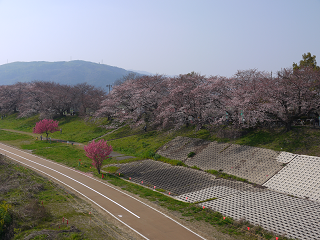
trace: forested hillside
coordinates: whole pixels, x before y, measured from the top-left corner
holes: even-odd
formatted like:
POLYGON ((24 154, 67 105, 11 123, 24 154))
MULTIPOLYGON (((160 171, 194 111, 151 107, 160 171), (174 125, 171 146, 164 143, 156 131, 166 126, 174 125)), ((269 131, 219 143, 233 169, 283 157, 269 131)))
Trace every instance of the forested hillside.
POLYGON ((52 81, 57 83, 73 85, 86 82, 96 87, 101 87, 105 88, 107 84, 111 84, 118 79, 132 72, 124 69, 107 65, 84 61, 76 60, 75 61, 47 62, 43 61, 31 62, 16 62, 0 65, 0 85, 10 85, 19 82, 30 82, 35 80, 44 81, 52 81))

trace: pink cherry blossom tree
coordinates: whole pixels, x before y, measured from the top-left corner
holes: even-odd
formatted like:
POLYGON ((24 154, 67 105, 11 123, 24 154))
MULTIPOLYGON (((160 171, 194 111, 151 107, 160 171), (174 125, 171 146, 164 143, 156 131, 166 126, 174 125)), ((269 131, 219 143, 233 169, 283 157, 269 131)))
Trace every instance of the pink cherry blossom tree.
POLYGON ((48 141, 48 134, 51 133, 55 132, 59 130, 58 125, 59 122, 51 119, 44 119, 36 123, 35 127, 33 132, 36 133, 41 134, 46 133, 46 137, 48 141))
POLYGON ((102 165, 103 161, 107 159, 112 151, 112 146, 107 144, 107 141, 103 140, 96 142, 94 140, 90 143, 88 145, 84 146, 84 150, 86 151, 86 156, 91 159, 92 159, 92 165, 97 168, 99 175, 102 165))
POLYGON ((238 71, 233 77, 229 79, 228 87, 230 92, 229 97, 226 103, 227 109, 226 111, 230 117, 230 119, 235 127, 239 128, 256 126, 259 121, 263 121, 270 120, 266 114, 262 111, 260 111, 261 105, 264 101, 262 97, 262 94, 264 86, 263 84, 265 80, 271 78, 269 73, 259 71, 255 69, 249 69, 251 70, 238 71))
POLYGON ((14 112, 15 114, 18 110, 20 105, 23 100, 25 91, 26 89, 27 83, 22 83, 20 82, 13 85, 0 86, 0 108, 1 112, 6 113, 14 112))
POLYGON ((107 95, 105 100, 101 102, 100 110, 96 114, 97 117, 105 116, 110 117, 117 118, 120 122, 129 121, 134 125, 145 124, 149 122, 152 122, 155 117, 159 103, 165 97, 165 88, 163 84, 165 78, 161 75, 156 75, 152 76, 145 76, 133 79, 127 79, 120 85, 114 86, 113 90, 107 95))
POLYGON ((278 73, 278 76, 274 78, 265 78, 261 83, 261 90, 259 94, 262 100, 259 105, 259 107, 255 111, 262 112, 270 118, 283 123, 286 127, 286 131, 290 131, 293 121, 318 110, 320 106, 319 102, 320 98, 319 94, 320 80, 320 71, 317 71, 309 67, 310 68, 305 68, 296 70, 290 69, 284 69, 278 73))
POLYGON ((198 105, 197 100, 196 102, 198 92, 193 91, 198 87, 206 82, 206 77, 193 72, 188 74, 182 75, 177 76, 179 77, 169 78, 165 79, 164 84, 166 91, 163 92, 161 100, 158 105, 156 121, 164 127, 174 124, 177 128, 185 124, 189 125, 189 121, 196 122, 202 118, 202 112, 198 105))

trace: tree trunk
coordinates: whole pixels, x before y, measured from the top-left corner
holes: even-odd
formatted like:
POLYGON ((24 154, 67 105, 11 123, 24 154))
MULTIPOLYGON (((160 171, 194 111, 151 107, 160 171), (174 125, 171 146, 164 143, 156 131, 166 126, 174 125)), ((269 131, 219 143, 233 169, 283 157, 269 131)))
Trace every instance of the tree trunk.
POLYGON ((292 125, 292 121, 288 121, 290 122, 286 122, 286 132, 289 132, 292 128, 291 129, 292 125))

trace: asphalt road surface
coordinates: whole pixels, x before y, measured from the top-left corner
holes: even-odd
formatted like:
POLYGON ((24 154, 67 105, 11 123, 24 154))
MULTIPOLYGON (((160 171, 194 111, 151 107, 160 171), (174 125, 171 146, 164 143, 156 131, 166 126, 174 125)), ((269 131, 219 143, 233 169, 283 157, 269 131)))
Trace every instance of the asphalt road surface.
POLYGON ((200 239, 206 239, 197 234, 176 221, 150 206, 104 182, 99 180, 85 175, 72 169, 54 162, 15 148, 9 146, 4 144, 0 143, 0 153, 21 164, 36 171, 46 175, 68 188, 76 192, 98 206, 102 209, 145 239, 159 239, 163 240, 168 239, 172 239, 176 240, 181 239, 187 240, 200 239))

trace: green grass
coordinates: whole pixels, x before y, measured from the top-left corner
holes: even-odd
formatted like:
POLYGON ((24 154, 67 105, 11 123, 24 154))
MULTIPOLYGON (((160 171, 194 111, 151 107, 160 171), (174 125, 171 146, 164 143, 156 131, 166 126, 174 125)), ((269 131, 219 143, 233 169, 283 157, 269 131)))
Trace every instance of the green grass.
MULTIPOLYGON (((0 182, 6 181, 5 186, 0 193, 0 203, 5 199, 12 207, 9 211, 11 218, 10 223, 5 229, 7 232, 11 225, 15 228, 11 230, 14 232, 14 239, 24 239, 29 235, 33 233, 40 232, 33 239, 46 239, 40 230, 49 230, 58 234, 60 240, 75 239, 81 240, 88 239, 92 239, 92 237, 98 237, 102 239, 106 236, 105 233, 95 227, 96 225, 89 226, 87 223, 89 219, 88 211, 92 211, 93 216, 100 216, 95 210, 91 210, 91 206, 78 198, 32 171, 17 164, 13 164, 2 157, 0 159, 0 182), (58 233, 62 230, 70 230, 70 225, 74 226, 82 232, 72 232, 58 233), (63 217, 69 220, 69 227, 61 222, 63 217)), ((0 230, 0 240, 3 236, 0 230)), ((4 204, 0 204, 0 211, 1 213, 1 207, 4 204)))
POLYGON ((92 160, 86 157, 84 149, 80 148, 77 146, 58 142, 54 142, 50 143, 46 141, 33 141, 32 144, 21 145, 21 148, 24 149, 32 150, 32 153, 37 155, 42 156, 55 161, 80 170, 83 171, 94 171, 96 168, 89 168, 93 165, 91 165, 92 160), (78 165, 80 161, 80 166, 78 165), (81 161, 78 160, 81 159, 81 161))
POLYGON ((0 131, 0 141, 5 141, 22 140, 33 140, 34 138, 28 135, 18 133, 14 133, 1 130, 0 131))
POLYGON ((287 132, 284 131, 284 128, 279 128, 271 131, 264 129, 259 129, 252 131, 245 136, 235 141, 236 144, 246 145, 271 149, 277 151, 285 151, 297 154, 302 154, 314 156, 320 156, 320 129, 313 129, 308 127, 294 126, 291 131, 287 132))
POLYGON ((167 142, 173 139, 173 137, 161 135, 159 135, 157 131, 151 131, 146 133, 137 129, 132 131, 128 126, 124 126, 117 131, 111 134, 104 137, 105 140, 108 140, 108 144, 112 144, 113 150, 127 155, 135 156, 137 159, 128 159, 120 161, 114 160, 112 159, 105 161, 105 164, 118 163, 122 163, 145 159, 153 159, 159 161, 165 162, 173 165, 186 166, 183 162, 176 160, 169 159, 156 154, 156 150, 161 146, 167 142), (132 136, 124 137, 123 135, 125 131, 132 136), (110 139, 116 139, 114 140, 109 140, 110 139))
POLYGON ((96 122, 85 121, 85 120, 79 117, 75 116, 63 116, 65 117, 54 119, 59 121, 59 126, 62 130, 62 134, 60 131, 50 134, 51 137, 55 139, 60 139, 82 143, 86 143, 91 140, 99 137, 113 130, 111 129, 107 129, 99 127, 100 126, 107 123, 105 120, 103 120, 96 122))
POLYGON ((205 171, 216 176, 222 178, 230 180, 235 180, 244 182, 248 183, 250 182, 246 179, 241 178, 236 176, 225 173, 221 171, 213 170, 207 170, 205 171))
POLYGON ((10 213, 12 206, 5 201, 1 202, 3 203, 0 202, 0 237, 3 232, 4 232, 7 225, 11 225, 10 224, 12 221, 12 217, 10 213))
MULTIPOLYGON (((218 137, 217 130, 220 128, 209 128, 209 127, 195 131, 195 126, 183 127, 177 131, 169 133, 166 131, 150 131, 145 133, 142 128, 130 128, 129 125, 126 125, 115 132, 103 138, 107 140, 111 140, 115 150, 127 154, 142 158, 149 157, 151 152, 151 158, 155 159, 153 154, 162 145, 177 136, 181 136, 204 139, 209 141, 228 142, 238 144, 272 149, 278 151, 286 151, 299 154, 304 154, 316 156, 320 156, 320 133, 319 129, 312 129, 298 126, 294 126, 290 132, 285 133, 283 128, 273 130, 261 129, 248 129, 244 136, 237 139, 230 139, 223 137, 218 137)), ((102 119, 97 122, 90 121, 86 121, 77 116, 66 116, 54 119, 59 121, 59 125, 62 129, 62 134, 58 132, 48 135, 54 138, 83 143, 99 137, 111 131, 98 127, 109 123, 106 119, 102 119)), ((40 120, 38 115, 28 118, 23 118, 17 119, 17 114, 12 114, 0 121, 0 128, 10 129, 31 132, 36 122, 40 120)), ((219 127, 225 130, 231 127, 219 127)))
MULTIPOLYGON (((104 164, 113 163, 118 163, 134 161, 149 158, 169 163, 173 165, 180 165, 185 166, 183 162, 162 157, 156 154, 156 150, 163 145, 177 136, 193 137, 205 139, 210 141, 219 140, 223 142, 230 142, 255 146, 263 147, 268 145, 270 148, 275 146, 285 139, 299 135, 301 140, 305 131, 312 132, 306 136, 311 136, 314 141, 320 136, 319 131, 315 130, 309 130, 296 128, 291 133, 271 132, 263 130, 253 130, 243 137, 235 140, 217 137, 216 133, 205 129, 196 132, 193 127, 185 127, 175 132, 169 133, 165 131, 150 131, 146 133, 140 129, 131 129, 126 125, 117 131, 104 137, 112 145, 114 150, 129 155, 135 156, 135 159, 127 159, 119 161, 112 159, 106 160, 104 164)), ((178 201, 160 193, 167 191, 164 189, 154 191, 141 186, 130 183, 118 177, 107 174, 106 180, 113 184, 121 187, 126 190, 155 202, 171 210, 179 212, 190 221, 205 221, 217 227, 221 227, 221 231, 234 235, 244 234, 240 228, 248 223, 239 224, 230 218, 222 219, 222 215, 200 207, 196 205, 178 201)), ((90 168, 91 160, 86 157, 84 151, 77 146, 73 146, 54 142, 50 144, 45 141, 37 141, 33 140, 26 144, 20 144, 21 148, 33 150, 34 153, 65 164, 70 167, 74 167, 83 171, 92 171, 95 175, 101 177, 94 168, 90 168), (77 166, 81 158, 81 165, 77 166)), ((211 170, 211 173, 227 179, 234 179, 240 181, 248 181, 219 171, 211 170)), ((16 141, 19 136, 13 133, 9 133, 2 136, 9 141, 16 141)), ((304 147, 299 143, 294 141, 292 146, 290 140, 284 145, 279 146, 288 148, 295 146, 304 147)), ((77 136, 81 140, 81 135, 77 136)), ((267 233, 264 233, 265 238, 267 233)))
POLYGON ((116 173, 118 169, 121 169, 119 167, 113 166, 108 166, 110 167, 106 167, 104 170, 110 173, 116 173))
MULTIPOLYGON (((108 123, 104 118, 98 121, 85 121, 84 119, 77 116, 64 116, 53 119, 59 122, 59 128, 63 129, 61 134, 59 131, 49 134, 49 137, 68 141, 72 141, 81 143, 85 143, 101 136, 113 130, 107 129, 99 127, 108 123)), ((17 130, 31 133, 36 123, 40 120, 38 115, 28 118, 17 118, 17 114, 12 114, 0 121, 0 128, 17 130)), ((45 134, 42 135, 45 136, 45 134)))
POLYGON ((187 156, 189 158, 190 158, 196 155, 194 152, 190 152, 187 156))
POLYGON ((4 118, 5 119, 0 120, 0 128, 7 129, 11 129, 28 132, 32 132, 35 125, 39 120, 39 115, 37 115, 27 118, 17 118, 18 114, 11 114, 4 118))
POLYGON ((194 165, 195 166, 190 167, 193 169, 200 170, 200 168, 194 165))

